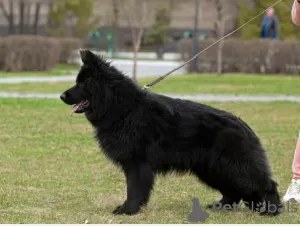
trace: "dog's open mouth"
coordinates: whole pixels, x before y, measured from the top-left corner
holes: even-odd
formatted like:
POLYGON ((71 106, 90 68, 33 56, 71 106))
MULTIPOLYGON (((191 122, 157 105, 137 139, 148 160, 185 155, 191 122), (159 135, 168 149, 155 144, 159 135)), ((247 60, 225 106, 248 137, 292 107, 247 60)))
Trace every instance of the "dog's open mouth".
POLYGON ((83 113, 88 106, 89 106, 89 101, 87 100, 83 100, 85 101, 82 101, 79 103, 73 106, 71 111, 70 115, 73 115, 75 113, 83 113))

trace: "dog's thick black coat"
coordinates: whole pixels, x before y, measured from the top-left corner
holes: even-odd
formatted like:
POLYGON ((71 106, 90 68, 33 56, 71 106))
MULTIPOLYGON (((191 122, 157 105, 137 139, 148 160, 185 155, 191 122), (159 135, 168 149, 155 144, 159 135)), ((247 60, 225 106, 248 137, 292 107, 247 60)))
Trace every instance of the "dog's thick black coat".
POLYGON ((139 212, 141 207, 147 203, 154 185, 156 174, 173 171, 192 173, 201 181, 220 192, 223 197, 218 203, 232 205, 242 200, 247 203, 251 210, 257 210, 262 214, 277 215, 282 207, 277 189, 277 184, 272 178, 271 171, 263 148, 258 137, 246 123, 231 113, 202 104, 180 99, 175 99, 143 90, 129 78, 125 76, 103 59, 95 55, 88 50, 80 50, 83 65, 78 75, 75 86, 66 91, 61 95, 61 99, 67 104, 72 105, 87 101, 89 103, 77 108, 76 113, 85 113, 86 117, 95 128, 96 138, 101 148, 108 158, 121 167, 126 177, 127 191, 127 198, 125 202, 114 210, 114 214, 135 214, 139 212), (264 208, 256 208, 264 204, 264 208))

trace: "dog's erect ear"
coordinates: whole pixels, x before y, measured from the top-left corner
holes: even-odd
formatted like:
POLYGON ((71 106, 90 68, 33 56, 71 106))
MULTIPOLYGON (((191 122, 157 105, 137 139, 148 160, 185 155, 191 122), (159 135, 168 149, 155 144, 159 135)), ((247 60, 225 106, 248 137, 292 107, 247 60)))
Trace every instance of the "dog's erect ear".
POLYGON ((84 64, 93 64, 97 62, 98 60, 97 56, 89 50, 87 49, 80 49, 79 51, 81 59, 84 64))

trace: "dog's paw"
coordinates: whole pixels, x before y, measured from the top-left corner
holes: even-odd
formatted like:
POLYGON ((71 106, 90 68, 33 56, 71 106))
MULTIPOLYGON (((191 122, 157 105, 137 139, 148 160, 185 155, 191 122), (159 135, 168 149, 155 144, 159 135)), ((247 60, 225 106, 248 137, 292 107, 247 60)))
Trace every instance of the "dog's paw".
POLYGON ((280 214, 283 210, 284 206, 281 204, 279 205, 274 205, 267 208, 265 207, 260 207, 260 209, 258 211, 261 216, 276 216, 280 214))
POLYGON ((113 212, 114 215, 120 215, 124 214, 129 215, 134 215, 138 213, 139 212, 139 208, 135 207, 130 208, 130 207, 127 206, 129 205, 124 204, 122 205, 121 205, 117 207, 116 208, 113 212))
POLYGON ((121 210, 122 206, 121 204, 119 207, 118 205, 112 213, 116 215, 121 214, 120 208, 121 210))

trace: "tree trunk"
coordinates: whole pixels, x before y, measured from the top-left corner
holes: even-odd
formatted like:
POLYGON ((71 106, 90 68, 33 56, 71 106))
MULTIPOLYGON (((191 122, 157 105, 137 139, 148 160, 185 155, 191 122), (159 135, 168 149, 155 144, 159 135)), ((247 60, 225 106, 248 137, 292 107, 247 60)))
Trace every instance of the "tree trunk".
POLYGON ((10 10, 9 16, 10 14, 9 18, 10 16, 9 23, 9 30, 10 34, 14 34, 15 32, 14 16, 14 11, 13 13, 14 6, 13 1, 9 1, 9 12, 10 10))
POLYGON ((8 19, 9 25, 9 34, 15 34, 15 30, 14 17, 14 6, 13 1, 9 1, 9 15, 8 19))
MULTIPOLYGON (((223 50, 224 40, 221 40, 218 45, 217 54, 217 71, 218 75, 222 74, 223 72, 223 50)), ((225 20, 219 21, 219 38, 224 37, 225 33, 225 24, 228 19, 228 17, 227 17, 223 19, 225 20)))
POLYGON ((223 56, 222 58, 223 54, 222 50, 223 48, 223 43, 225 42, 221 41, 220 41, 218 45, 217 54, 217 74, 220 75, 222 74, 223 70, 223 60, 222 62, 223 56))
POLYGON ((133 64, 132 73, 132 77, 134 81, 137 81, 137 62, 138 48, 139 50, 137 43, 133 43, 133 64))
POLYGON ((115 28, 116 27, 118 26, 119 18, 119 13, 118 4, 117 0, 112 0, 113 14, 113 19, 112 24, 115 28))
POLYGON ((141 43, 144 31, 144 28, 140 28, 138 34, 137 32, 137 36, 134 37, 134 32, 133 35, 133 80, 137 81, 137 69, 138 53, 140 49, 141 45, 141 43))
POLYGON ((0 7, 2 12, 4 16, 7 20, 8 24, 8 33, 9 35, 14 34, 14 23, 13 6, 13 1, 9 1, 9 11, 7 11, 4 5, 3 1, 0 1, 0 7))
POLYGON ((113 57, 115 53, 117 48, 118 48, 119 40, 119 34, 118 30, 119 20, 119 10, 118 1, 116 0, 112 0, 113 10, 113 20, 112 24, 113 28, 113 44, 114 42, 113 51, 113 57))
POLYGON ((24 34, 24 17, 25 5, 24 0, 21 0, 19 6, 19 11, 20 15, 19 22, 19 32, 20 34, 24 34))
POLYGON ((33 34, 38 34, 38 28, 39 22, 40 10, 41 4, 42 3, 38 2, 36 4, 35 10, 35 14, 33 26, 33 34))
POLYGON ((47 26, 48 28, 53 29, 54 27, 53 22, 51 18, 50 12, 53 10, 54 4, 52 1, 48 3, 48 9, 47 22, 47 26))
POLYGON ((30 34, 31 32, 31 22, 30 17, 31 19, 30 15, 31 17, 31 5, 32 7, 31 3, 27 3, 26 7, 26 11, 25 18, 26 18, 25 20, 25 24, 27 32, 26 33, 30 34))

